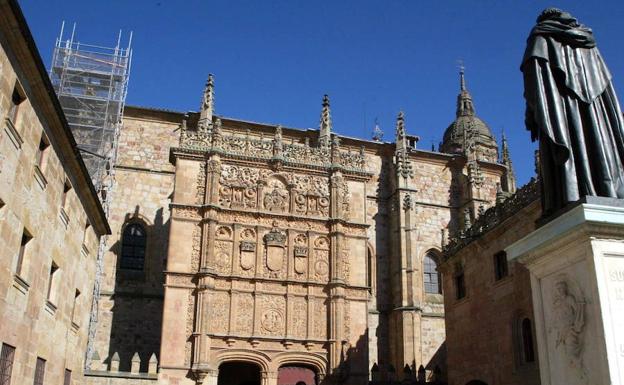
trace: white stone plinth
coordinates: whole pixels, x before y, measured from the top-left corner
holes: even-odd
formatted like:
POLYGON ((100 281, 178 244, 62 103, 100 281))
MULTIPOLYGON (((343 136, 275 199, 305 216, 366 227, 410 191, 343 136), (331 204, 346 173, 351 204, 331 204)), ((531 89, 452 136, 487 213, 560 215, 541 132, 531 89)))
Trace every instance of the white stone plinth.
POLYGON ((531 274, 531 285, 541 381, 542 385, 555 385, 624 384, 624 208, 620 203, 614 206, 593 204, 580 204, 505 249, 509 260, 517 260, 528 268, 531 274))

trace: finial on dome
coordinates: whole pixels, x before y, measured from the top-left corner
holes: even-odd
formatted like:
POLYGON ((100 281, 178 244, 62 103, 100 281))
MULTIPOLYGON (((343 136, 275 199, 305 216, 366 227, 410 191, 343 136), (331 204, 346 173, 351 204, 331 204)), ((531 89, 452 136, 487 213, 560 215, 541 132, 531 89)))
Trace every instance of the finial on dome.
POLYGON ((466 91, 465 80, 465 75, 464 77, 465 71, 465 67, 463 61, 464 60, 459 60, 460 78, 460 91, 466 91))

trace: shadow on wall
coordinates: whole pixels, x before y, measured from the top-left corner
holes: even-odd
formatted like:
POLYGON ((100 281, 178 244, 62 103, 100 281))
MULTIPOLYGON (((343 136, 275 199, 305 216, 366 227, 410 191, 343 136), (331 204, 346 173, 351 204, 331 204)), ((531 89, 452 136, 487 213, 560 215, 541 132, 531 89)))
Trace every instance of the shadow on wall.
POLYGON ((111 333, 109 343, 109 355, 106 361, 110 369, 110 360, 116 352, 119 356, 119 372, 130 372, 132 356, 137 352, 141 361, 140 372, 147 372, 149 360, 153 353, 159 358, 160 349, 163 303, 163 286, 170 221, 163 222, 163 208, 159 208, 150 224, 148 219, 140 213, 140 209, 137 204, 134 213, 126 215, 119 239, 110 249, 116 257, 115 288, 111 298, 113 305, 111 309, 111 333), (141 243, 141 230, 145 240, 141 243), (139 263, 143 255, 143 263, 139 263))

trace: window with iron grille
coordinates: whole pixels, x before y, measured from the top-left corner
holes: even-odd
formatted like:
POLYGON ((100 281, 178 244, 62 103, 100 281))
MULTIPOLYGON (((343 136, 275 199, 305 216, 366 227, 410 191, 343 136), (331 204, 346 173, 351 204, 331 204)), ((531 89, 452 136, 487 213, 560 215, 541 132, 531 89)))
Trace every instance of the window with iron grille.
POLYGON ((70 385, 71 383, 71 374, 72 374, 71 370, 67 369, 65 369, 64 380, 64 385, 70 385))
POLYGON ((426 254, 424 260, 424 287, 426 293, 437 294, 441 294, 441 284, 440 275, 437 269, 437 265, 433 257, 429 254, 426 254))
POLYGON ((122 250, 120 268, 131 270, 143 270, 144 265, 146 242, 146 235, 144 227, 140 224, 136 223, 128 224, 124 230, 122 240, 122 250))
POLYGON ((499 280, 507 276, 508 276, 508 267, 507 256, 505 251, 500 251, 494 255, 495 280, 499 280))
POLYGON ((46 361, 43 359, 38 357, 37 360, 36 364, 34 380, 33 385, 43 385, 44 383, 45 365, 46 361))
POLYGON ((2 348, 0 352, 0 385, 9 385, 11 380, 11 375, 13 364, 15 351, 14 347, 6 344, 2 344, 2 348))

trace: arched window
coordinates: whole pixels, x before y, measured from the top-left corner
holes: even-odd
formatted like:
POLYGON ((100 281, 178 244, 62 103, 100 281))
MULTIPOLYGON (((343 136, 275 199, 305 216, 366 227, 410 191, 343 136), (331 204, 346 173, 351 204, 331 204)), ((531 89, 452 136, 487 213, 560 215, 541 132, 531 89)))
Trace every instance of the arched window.
POLYGON ((437 294, 441 294, 441 281, 439 272, 437 270, 437 265, 432 255, 429 252, 424 258, 424 283, 425 293, 437 294))
POLYGON ((144 227, 140 224, 136 223, 132 223, 125 227, 122 238, 122 248, 120 268, 131 270, 143 270, 144 265, 146 242, 146 235, 144 227))
POLYGON ((532 327, 530 319, 525 318, 522 320, 521 327, 523 354, 524 362, 528 363, 535 361, 532 332, 532 327))

